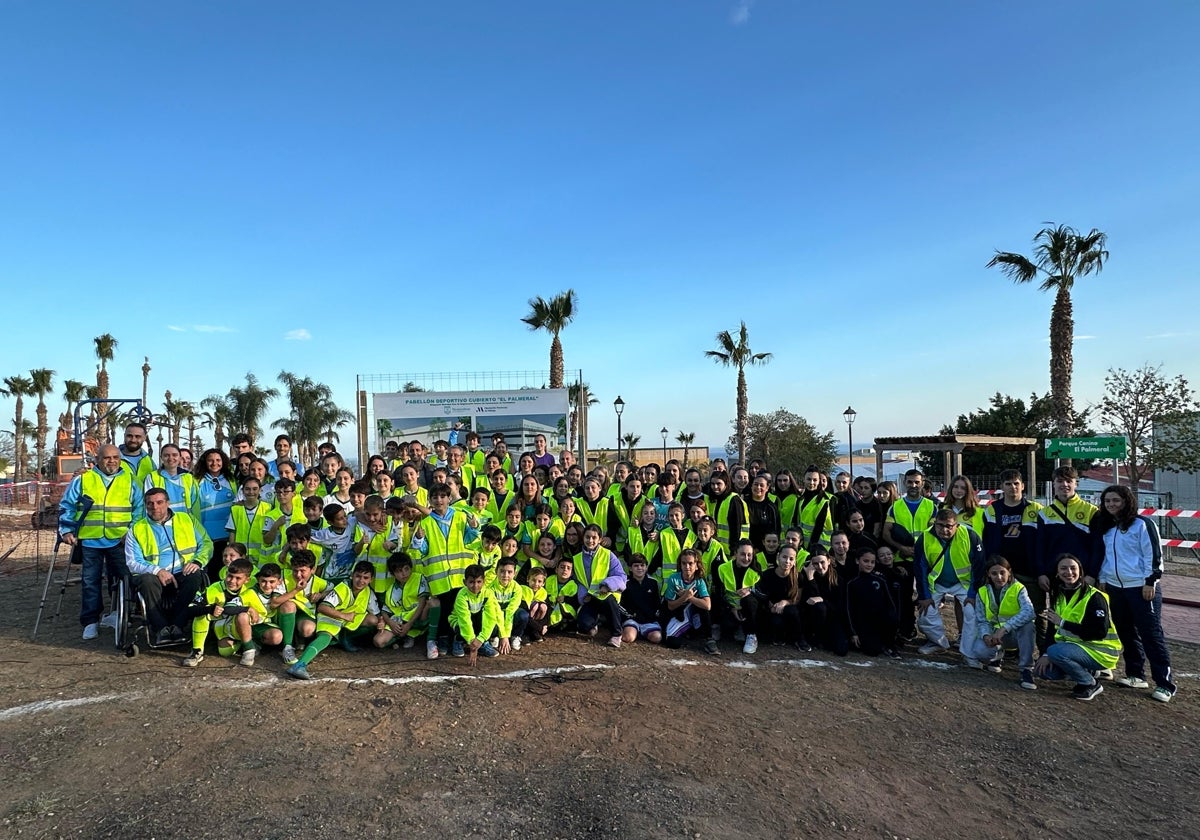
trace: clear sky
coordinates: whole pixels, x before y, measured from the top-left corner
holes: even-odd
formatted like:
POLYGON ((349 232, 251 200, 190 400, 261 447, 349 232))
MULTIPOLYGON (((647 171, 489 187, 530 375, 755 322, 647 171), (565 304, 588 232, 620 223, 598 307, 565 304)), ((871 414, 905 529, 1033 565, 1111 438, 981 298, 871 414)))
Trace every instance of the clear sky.
POLYGON ((752 412, 786 407, 844 438, 843 408, 857 409, 856 443, 877 435, 929 434, 998 391, 1023 396, 1048 389, 1049 296, 983 268, 995 249, 1023 251, 1045 220, 1107 231, 1112 259, 1103 273, 1076 286, 1076 404, 1096 400, 1107 367, 1164 363, 1168 372, 1197 377, 1197 267, 1186 255, 1200 233, 1197 82, 1200 77, 1200 4, 1184 2, 828 3, 710 0, 570 2, 8 2, 0 4, 0 282, 9 298, 1 376, 49 366, 62 378, 94 380, 93 336, 109 331, 121 342, 111 369, 113 396, 140 395, 142 356, 150 356, 152 407, 165 388, 193 402, 239 383, 247 370, 272 383, 282 368, 329 384, 350 410, 356 373, 545 369, 550 339, 521 325, 529 297, 576 289, 580 314, 563 335, 568 368, 581 368, 602 405, 591 416, 591 445, 613 445, 613 398, 627 401, 622 425, 655 446, 659 427, 696 432, 698 444, 724 445, 734 411, 734 374, 702 357, 717 332, 747 321, 754 350, 775 353, 769 366, 748 373, 752 412))

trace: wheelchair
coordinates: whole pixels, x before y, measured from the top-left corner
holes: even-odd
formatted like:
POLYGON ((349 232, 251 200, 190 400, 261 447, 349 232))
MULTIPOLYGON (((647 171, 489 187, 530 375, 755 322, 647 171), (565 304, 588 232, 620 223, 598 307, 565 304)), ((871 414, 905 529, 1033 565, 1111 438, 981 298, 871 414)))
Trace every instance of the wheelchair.
MULTIPOLYGON (((136 586, 135 575, 126 571, 119 578, 116 592, 112 600, 116 614, 115 648, 129 658, 134 658, 143 650, 169 650, 191 645, 190 626, 179 628, 184 632, 181 638, 161 642, 157 641, 149 624, 145 599, 136 586)), ((170 611, 178 594, 178 589, 171 594, 163 593, 162 609, 170 611)), ((208 586, 208 578, 205 574, 201 591, 208 586)))

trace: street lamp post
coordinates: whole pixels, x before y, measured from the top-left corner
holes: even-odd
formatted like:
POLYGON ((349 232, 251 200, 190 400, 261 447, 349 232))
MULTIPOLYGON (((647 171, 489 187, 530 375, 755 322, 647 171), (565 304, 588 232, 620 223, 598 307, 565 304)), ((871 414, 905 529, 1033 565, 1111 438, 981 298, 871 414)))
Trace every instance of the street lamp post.
POLYGON ((663 442, 663 463, 662 465, 665 469, 667 458, 667 437, 670 431, 664 426, 660 431, 663 442))
POLYGON ((852 425, 856 418, 856 412, 852 407, 848 406, 843 415, 848 427, 849 470, 851 482, 854 482, 852 425))
POLYGON ((617 419, 617 461, 621 461, 621 445, 622 441, 621 434, 621 416, 625 406, 623 399, 618 395, 613 404, 617 419))

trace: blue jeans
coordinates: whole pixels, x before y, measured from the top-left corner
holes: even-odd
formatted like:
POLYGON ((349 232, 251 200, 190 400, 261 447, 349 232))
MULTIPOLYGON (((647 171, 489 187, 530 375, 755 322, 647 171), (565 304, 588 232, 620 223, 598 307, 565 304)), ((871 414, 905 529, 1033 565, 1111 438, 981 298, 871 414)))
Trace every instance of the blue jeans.
POLYGON ((1123 647, 1126 675, 1144 678, 1145 664, 1149 660, 1153 680, 1156 686, 1165 688, 1172 692, 1177 689, 1172 679, 1170 656, 1161 625, 1162 596, 1160 587, 1156 587, 1154 600, 1146 601, 1142 596, 1142 587, 1120 588, 1108 584, 1106 591, 1110 599, 1112 619, 1123 647))
POLYGON ((1105 668, 1079 645, 1066 642, 1056 642, 1049 647, 1045 654, 1053 663, 1044 677, 1052 680, 1069 679, 1080 685, 1091 685, 1096 682, 1094 674, 1105 668))
POLYGON ((512 622, 512 637, 521 638, 525 632, 529 621, 529 611, 523 607, 519 607, 514 614, 512 622))
POLYGON ((97 623, 103 608, 103 596, 101 588, 101 577, 107 573, 111 593, 119 579, 127 570, 124 553, 124 543, 105 548, 82 545, 82 586, 80 622, 82 626, 97 623))

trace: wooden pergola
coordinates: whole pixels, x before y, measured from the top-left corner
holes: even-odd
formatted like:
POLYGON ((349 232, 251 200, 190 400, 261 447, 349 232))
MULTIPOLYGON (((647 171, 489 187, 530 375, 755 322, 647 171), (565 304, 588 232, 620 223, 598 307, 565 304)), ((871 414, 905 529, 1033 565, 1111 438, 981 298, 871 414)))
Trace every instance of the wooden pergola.
POLYGON ((902 450, 920 452, 943 451, 945 475, 948 481, 950 477, 962 473, 962 456, 964 452, 1021 452, 1025 454, 1024 476, 1027 487, 1036 487, 1036 455, 1039 442, 1037 438, 950 434, 942 435, 898 437, 879 437, 874 439, 876 462, 876 475, 882 477, 885 452, 902 450))

